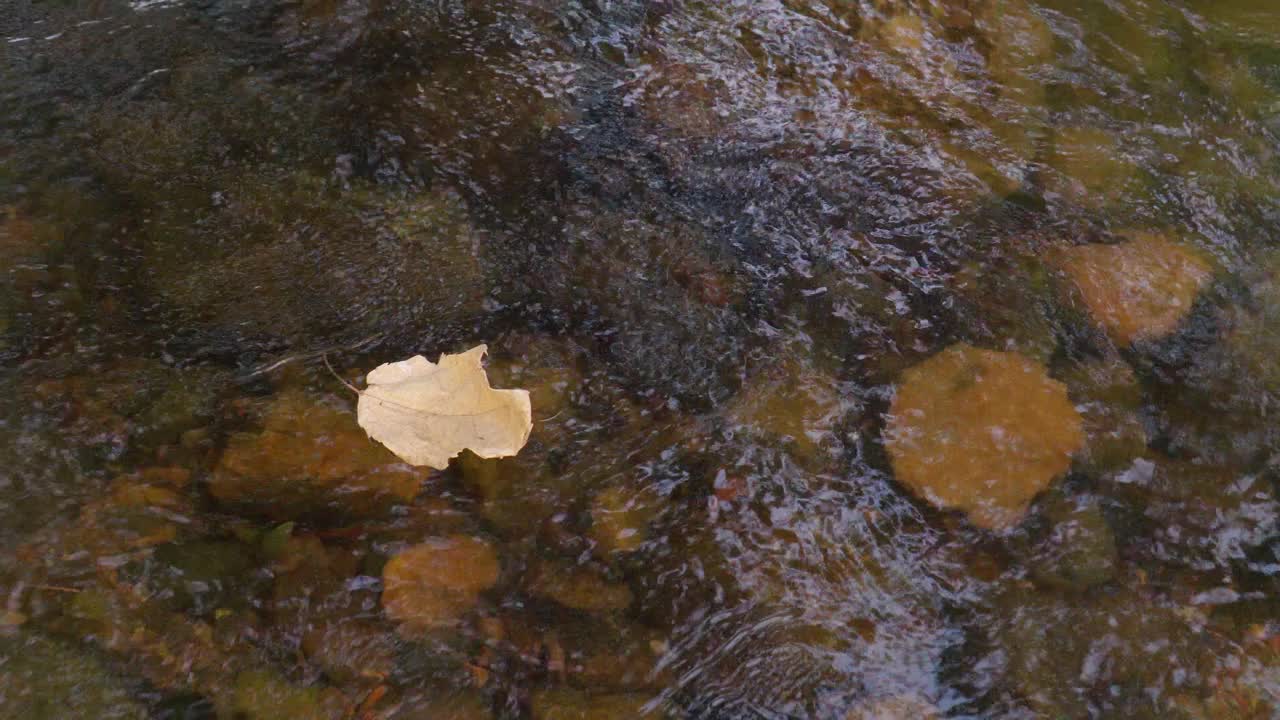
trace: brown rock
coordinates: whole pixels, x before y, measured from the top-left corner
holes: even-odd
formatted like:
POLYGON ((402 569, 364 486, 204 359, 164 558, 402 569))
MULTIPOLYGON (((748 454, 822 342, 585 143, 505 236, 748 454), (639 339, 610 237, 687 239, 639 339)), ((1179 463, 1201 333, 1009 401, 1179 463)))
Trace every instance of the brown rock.
POLYGON ((493 717, 488 701, 483 695, 473 692, 441 692, 436 690, 414 692, 404 698, 393 711, 387 720, 488 720, 493 717))
POLYGON ((1086 127, 1069 127, 1056 130, 1052 152, 1047 157, 1048 164, 1061 174, 1050 179, 1055 188, 1076 201, 1095 207, 1107 204, 1122 196, 1130 182, 1137 176, 1137 166, 1125 158, 1123 145, 1117 136, 1102 128, 1086 127))
POLYGON ((379 679, 390 675, 395 665, 395 640, 393 636, 375 627, 359 622, 336 622, 321 625, 308 632, 302 639, 302 648, 308 659, 319 666, 329 678, 341 683, 355 682, 361 679, 379 679))
POLYGON ((652 500, 647 500, 640 492, 632 492, 620 487, 610 487, 602 491, 594 498, 591 508, 592 523, 590 533, 602 556, 617 552, 623 553, 635 551, 641 547, 648 537, 648 524, 658 512, 652 500))
POLYGON ((427 473, 401 462, 385 448, 370 440, 350 413, 341 412, 293 390, 281 394, 267 410, 262 432, 233 434, 211 479, 209 488, 214 497, 226 503, 246 504, 271 517, 285 519, 311 513, 365 514, 375 512, 392 504, 412 500, 427 473))
POLYGON ((799 361, 787 361, 748 385, 734 400, 725 413, 729 422, 743 430, 760 434, 782 443, 790 452, 793 458, 809 469, 819 469, 839 456, 840 445, 836 429, 852 406, 842 398, 837 380, 827 373, 799 361))
POLYGON ((649 697, 637 694, 591 694, 565 689, 555 689, 535 692, 532 701, 534 720, 633 720, 645 717, 660 717, 660 712, 646 713, 644 709, 649 697))
POLYGON ((1172 332, 1188 313, 1198 293, 1211 277, 1212 271, 1208 262, 1187 248, 1160 235, 1139 232, 1126 242, 1114 245, 1091 244, 1070 248, 1061 253, 1059 264, 1076 286, 1091 316, 1118 344, 1127 345, 1137 340, 1155 339, 1172 332))
POLYGON ((543 561, 535 567, 531 575, 530 590, 534 595, 545 597, 569 608, 590 611, 605 611, 626 609, 631 603, 634 597, 629 587, 623 584, 610 582, 600 573, 590 567, 582 566, 573 567, 543 561))
POLYGON ((1054 38, 1051 28, 1030 6, 1025 0, 991 0, 981 4, 974 14, 975 24, 989 44, 988 71, 1000 86, 1002 95, 1013 101, 1023 103, 1036 112, 1043 108, 1045 91, 1034 72, 1038 67, 1052 59, 1054 38))
POLYGON ((1077 457, 1076 469, 1098 477, 1108 476, 1129 468, 1134 460, 1146 454, 1148 439, 1140 414, 1143 402, 1142 389, 1131 368, 1121 361, 1113 359, 1076 363, 1062 370, 1059 375, 1067 385, 1072 399, 1082 415, 1086 437, 1086 450, 1077 457))
POLYGON ((382 605, 388 617, 402 623, 405 630, 413 632, 453 623, 477 602, 479 593, 495 584, 501 571, 497 556, 490 544, 462 534, 429 541, 409 548, 394 556, 384 567, 382 605))
POLYGON ((643 90, 636 94, 635 101, 644 117, 656 126, 667 128, 684 137, 697 140, 717 137, 725 132, 733 119, 729 109, 734 106, 730 99, 731 89, 721 80, 713 77, 711 73, 694 65, 671 61, 658 55, 646 58, 650 68, 643 78, 643 90))
POLYGON ((1065 386, 1049 378, 1043 367, 1019 354, 984 350, 959 343, 905 372, 898 387, 884 436, 898 481, 938 507, 964 510, 975 525, 990 529, 1004 529, 1018 522, 1032 499, 1070 466, 1071 455, 1084 444, 1081 418, 1068 398, 1065 386))

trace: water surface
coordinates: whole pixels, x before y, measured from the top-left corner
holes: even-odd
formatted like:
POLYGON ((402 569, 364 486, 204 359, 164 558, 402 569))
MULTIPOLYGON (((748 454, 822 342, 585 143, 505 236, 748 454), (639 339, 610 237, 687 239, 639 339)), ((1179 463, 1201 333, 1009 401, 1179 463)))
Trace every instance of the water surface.
POLYGON ((1272 718, 1280 713, 1280 506, 1277 501, 1280 299, 1280 8, 1266 0, 568 0, 156 0, 35 3, 9 0, 0 9, 0 718, 483 718, 1272 718), (494 385, 531 390, 536 430, 518 458, 492 462, 465 455, 442 473, 402 465, 355 425, 353 384, 381 362, 462 350, 485 341, 494 385))

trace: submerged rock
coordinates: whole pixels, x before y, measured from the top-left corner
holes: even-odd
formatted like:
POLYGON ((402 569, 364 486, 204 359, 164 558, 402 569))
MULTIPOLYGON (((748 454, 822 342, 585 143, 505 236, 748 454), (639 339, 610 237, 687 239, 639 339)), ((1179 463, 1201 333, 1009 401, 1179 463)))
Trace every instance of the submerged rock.
POLYGON ((362 679, 385 677, 390 675, 395 667, 395 638, 383 629, 357 620, 345 622, 331 622, 316 627, 303 637, 301 646, 308 659, 320 667, 329 678, 340 683, 356 682, 362 679))
POLYGON ((550 421, 573 407, 575 395, 582 391, 584 378, 577 366, 579 352, 572 343, 562 338, 523 334, 514 334, 491 345, 486 371, 494 388, 520 388, 528 391, 535 416, 543 420, 534 425, 532 439, 552 443, 563 438, 563 424, 550 421))
POLYGON ((1277 260, 1270 252, 1259 252, 1236 261, 1237 275, 1208 294, 1178 336, 1148 347, 1141 358, 1151 387, 1153 418, 1169 455, 1198 459, 1201 463, 1250 468, 1269 463, 1280 436, 1280 427, 1271 421, 1280 388, 1280 363, 1275 362, 1280 348, 1280 287, 1277 260), (1244 287, 1235 287, 1235 280, 1243 281, 1244 287))
POLYGON ((669 669, 662 667, 662 658, 668 647, 668 634, 631 621, 620 614, 559 613, 551 631, 543 630, 546 616, 542 608, 532 607, 530 613, 503 619, 506 638, 523 657, 544 658, 545 671, 573 687, 598 692, 623 692, 656 691, 669 686, 673 679, 669 669))
POLYGON ((1226 339, 1220 348, 1228 353, 1226 358, 1210 358, 1209 362, 1217 364, 1207 369, 1221 372, 1220 366, 1229 364, 1227 372, 1244 376, 1255 389, 1269 394, 1280 392, 1280 363, 1275 362, 1280 353, 1280 253, 1272 251, 1251 260, 1244 277, 1249 283, 1249 302, 1232 306, 1223 312, 1223 323, 1226 329, 1226 339))
POLYGON ((316 686, 308 687, 296 686, 270 672, 255 670, 241 672, 236 678, 234 689, 225 698, 221 698, 219 717, 225 716, 253 720, 274 720, 280 718, 289 718, 293 720, 337 720, 343 717, 346 704, 341 694, 334 690, 316 686))
POLYGON ((515 457, 485 460, 465 451, 455 463, 464 485, 482 500, 481 513, 507 539, 522 541, 553 526, 577 528, 578 511, 589 505, 593 526, 589 533, 603 556, 615 550, 626 552, 644 539, 644 528, 663 511, 667 490, 654 478, 681 475, 678 447, 699 442, 696 428, 689 422, 670 420, 666 410, 657 411, 629 400, 603 385, 597 376, 584 389, 587 396, 576 400, 563 412, 536 423, 528 446, 515 457))
POLYGON ((1212 269, 1209 263, 1191 250, 1161 235, 1150 233, 1135 233, 1125 242, 1114 245, 1092 244, 1073 247, 1061 252, 1058 263, 1075 285, 1093 320, 1118 344, 1128 345, 1138 340, 1152 340, 1171 333, 1189 312, 1198 294, 1211 278, 1212 269))
POLYGON ((651 63, 639 77, 640 89, 625 100, 626 104, 635 105, 646 120, 665 133, 675 133, 692 141, 706 141, 720 136, 732 127, 732 89, 723 80, 688 63, 671 61, 657 52, 646 58, 651 63))
POLYGON ((1117 476, 1106 490, 1142 520, 1133 530, 1141 532, 1142 542, 1130 543, 1130 552, 1162 562, 1206 572, 1220 571, 1247 560, 1255 548, 1264 544, 1280 530, 1280 508, 1273 485, 1265 473, 1249 472, 1228 466, 1156 457, 1152 460, 1137 460, 1129 471, 1117 476))
POLYGON ((311 337, 365 338, 378 332, 428 326, 437 329, 480 316, 487 286, 479 252, 480 237, 471 227, 461 198, 445 193, 411 196, 371 189, 339 191, 312 177, 294 178, 250 177, 239 186, 218 191, 226 198, 208 209, 201 236, 192 237, 189 217, 159 218, 149 229, 145 275, 154 292, 188 324, 255 337, 277 337, 293 343, 311 337))
POLYGON ((1256 625, 1249 629, 1245 646, 1234 656, 1227 659, 1215 680, 1213 692, 1207 697, 1197 697, 1190 693, 1181 694, 1173 704, 1178 711, 1171 716, 1177 720, 1272 720, 1275 716, 1276 708, 1280 708, 1280 650, 1277 646, 1277 636, 1264 626, 1256 625))
POLYGON ((899 696, 876 701, 864 706, 856 708, 846 714, 844 720, 938 720, 941 716, 940 711, 936 708, 923 700, 909 696, 899 696))
POLYGON ((1032 77, 1036 67, 1053 59, 1054 36, 1050 27, 1025 0, 989 0, 981 3, 964 3, 964 5, 975 5, 979 8, 973 13, 976 26, 990 45, 987 61, 989 73, 1002 85, 1002 91, 1024 101, 1043 101, 1043 87, 1032 77))
POLYGON ((609 487, 600 492, 592 501, 590 537, 597 545, 597 551, 602 555, 633 552, 639 549, 648 538, 648 524, 660 511, 655 497, 651 497, 642 491, 634 492, 622 487, 609 487))
POLYGON ((1119 139, 1103 128, 1072 127, 1059 129, 1048 162, 1060 175, 1054 178, 1066 195, 1084 204, 1092 206, 1104 205, 1118 198, 1137 175, 1137 166, 1127 160, 1119 139))
POLYGON ((412 634, 453 623, 475 605, 481 592, 491 587, 497 582, 500 571, 499 561, 493 547, 480 539, 462 535, 456 535, 413 546, 397 554, 388 561, 383 571, 382 606, 388 617, 401 623, 402 631, 412 634))
POLYGON ((651 697, 638 694, 593 694, 567 689, 554 689, 535 692, 532 699, 533 720, 632 720, 645 717, 660 717, 660 712, 644 712, 651 697))
POLYGON ((947 2, 951 6, 961 6, 972 15, 974 27, 988 48, 986 70, 997 86, 1000 102, 991 109, 990 130, 1019 159, 1027 161, 1034 157, 1045 130, 1049 109, 1042 71, 1054 58, 1054 34, 1046 21, 1024 0, 989 0, 979 3, 947 2))
POLYGON ((547 598, 571 609, 598 612, 626 609, 633 601, 632 591, 627 585, 609 581, 599 570, 589 566, 568 566, 564 564, 542 561, 532 568, 527 583, 533 595, 547 598))
MULTIPOLYGON (((87 162, 114 196, 127 198, 127 223, 134 224, 141 307, 158 315, 158 336, 179 325, 185 342, 239 351, 248 341, 316 348, 386 332, 407 337, 410 328, 441 334, 486 314, 482 301, 491 288, 487 267, 505 267, 489 253, 501 254, 471 224, 466 203, 446 186, 510 199, 541 170, 547 136, 572 118, 575 63, 565 50, 560 12, 537 3, 507 2, 433 4, 342 0, 334 2, 264 2, 242 11, 222 6, 146 8, 151 20, 92 54, 124 83, 82 113, 87 162), (336 63, 348 68, 340 82, 325 69, 336 63)), ((52 59, 59 75, 84 78, 90 55, 62 52, 52 59)))
POLYGON ((267 409, 261 432, 233 434, 210 480, 210 491, 217 500, 276 518, 287 519, 308 514, 355 515, 372 513, 414 498, 427 473, 403 463, 390 452, 368 438, 350 413, 339 411, 297 391, 287 391, 278 396, 267 409))
POLYGON ((207 614, 224 604, 238 604, 245 601, 245 589, 249 583, 248 573, 255 563, 252 548, 232 541, 203 540, 199 541, 166 544, 158 547, 144 565, 144 570, 156 598, 163 599, 180 609, 199 615, 207 614))
POLYGON ((1062 590, 1084 590, 1111 580, 1116 574, 1117 556, 1115 537, 1099 503, 1095 500, 1053 497, 1041 509, 1043 519, 1048 526, 1042 536, 1033 541, 1028 561, 1032 577, 1039 585, 1062 590))
POLYGON ((227 376, 215 368, 192 368, 173 372, 163 391, 147 409, 131 419, 137 428, 138 440, 146 447, 178 444, 185 432, 206 427, 216 414, 220 394, 226 386, 227 376))
POLYGON ((839 383, 831 375, 798 362, 786 362, 769 374, 749 382, 724 412, 728 422, 738 431, 763 435, 767 441, 780 443, 789 450, 791 457, 807 468, 816 470, 828 465, 839 456, 842 447, 837 430, 852 405, 841 396, 839 383))
POLYGON ((1072 454, 1084 445, 1081 418, 1069 400, 1065 386, 1049 377, 1043 367, 1018 354, 982 350, 961 343, 906 371, 896 391, 884 437, 898 481, 939 508, 964 510, 975 525, 990 529, 1006 529, 1019 521, 1031 500, 1069 467, 1072 454))
POLYGON ((100 663, 89 656, 41 637, 23 634, 8 638, 0 634, 0 716, 17 720, 61 720, 65 718, 93 718, 97 720, 142 720, 149 716, 143 706, 132 699, 121 681, 110 676, 100 663))
MULTIPOLYGON (((542 447, 532 447, 511 458, 480 458, 469 451, 463 452, 454 462, 464 486, 479 499, 481 512, 497 531, 509 538, 526 537, 537 532, 539 527, 575 497, 577 489, 550 471, 545 452, 539 452, 542 447)), ((535 443, 537 436, 537 423, 535 423, 535 443)))
POLYGON ((1143 405, 1143 392, 1131 367, 1118 359, 1081 362, 1071 365, 1063 371, 1062 376, 1071 396, 1082 416, 1086 438, 1085 450, 1077 458, 1076 468, 1094 477, 1109 476, 1127 470, 1135 460, 1147 454, 1148 438, 1140 412, 1143 405))
POLYGON ((37 260, 53 238, 41 237, 54 234, 42 225, 33 221, 13 207, 0 205, 0 247, 3 251, 3 259, 0 259, 0 270, 6 274, 11 273, 25 261, 37 260))
POLYGON ((328 620, 341 620, 370 607, 373 599, 371 592, 346 587, 346 582, 357 574, 360 557, 337 546, 326 547, 317 536, 304 534, 282 539, 279 527, 262 538, 261 550, 270 560, 270 569, 274 577, 268 606, 278 627, 292 623, 305 627, 328 620))
POLYGON ((412 693, 401 700, 388 717, 388 720, 488 720, 493 717, 487 699, 478 692, 472 691, 448 692, 430 691, 412 693))
POLYGON ((1202 690, 1216 666, 1224 642, 1203 626, 1189 609, 1157 604, 1130 590, 1064 596, 1018 589, 1000 598, 990 625, 996 645, 1005 655, 1008 678, 1019 699, 1043 717, 1077 717, 1087 714, 1105 717, 1133 717, 1122 710, 1133 698, 1155 711, 1167 709, 1174 692, 1202 690))
POLYGON ((1040 258, 1028 252, 1016 249, 1011 252, 1001 247, 983 252, 990 255, 962 265, 953 280, 956 296, 955 311, 970 337, 980 338, 983 344, 1017 352, 1042 363, 1048 363, 1057 347, 1057 340, 1052 289, 1048 270, 1040 258))
POLYGON ((180 526, 189 526, 194 510, 190 495, 183 489, 191 473, 183 468, 163 468, 157 467, 114 479, 103 494, 81 505, 78 521, 74 528, 64 532, 64 538, 79 550, 86 551, 95 558, 131 552, 172 542, 179 536, 180 526))

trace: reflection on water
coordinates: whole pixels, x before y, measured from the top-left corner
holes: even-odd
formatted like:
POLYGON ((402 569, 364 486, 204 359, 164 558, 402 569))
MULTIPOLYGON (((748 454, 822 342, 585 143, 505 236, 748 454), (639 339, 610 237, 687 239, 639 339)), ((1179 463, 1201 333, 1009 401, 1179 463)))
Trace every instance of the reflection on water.
POLYGON ((759 0, 134 2, 11 3, 0 16, 0 384, 0 716, 30 718, 638 718, 1270 718, 1280 704, 1280 508, 1276 496, 1277 284, 1280 10, 1264 0, 759 0), (494 385, 532 390, 535 432, 519 457, 492 462, 465 455, 443 474, 403 466, 355 425, 350 383, 385 360, 462 349, 487 341, 494 385))

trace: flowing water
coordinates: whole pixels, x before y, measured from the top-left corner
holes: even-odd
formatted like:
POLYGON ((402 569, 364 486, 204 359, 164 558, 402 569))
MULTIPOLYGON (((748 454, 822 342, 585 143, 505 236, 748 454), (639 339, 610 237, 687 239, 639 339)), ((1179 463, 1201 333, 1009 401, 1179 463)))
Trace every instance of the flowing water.
POLYGON ((1280 718, 1280 434, 1273 417, 1280 386, 1280 4, 1265 0, 0 0, 0 718, 437 719, 1280 718), (353 386, 380 363, 488 343, 494 386, 530 389, 536 429, 520 456, 495 462, 465 455, 443 473, 402 465, 355 425, 353 386))

